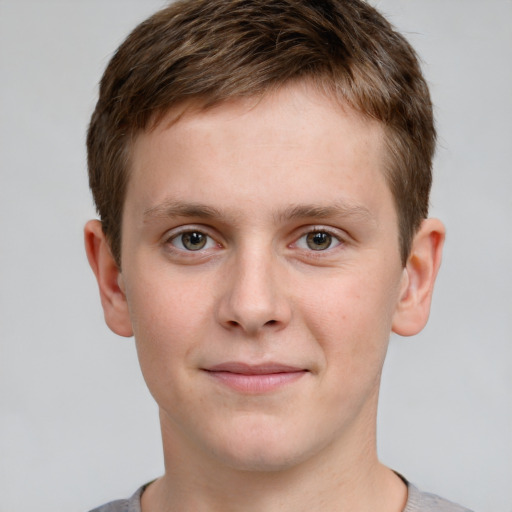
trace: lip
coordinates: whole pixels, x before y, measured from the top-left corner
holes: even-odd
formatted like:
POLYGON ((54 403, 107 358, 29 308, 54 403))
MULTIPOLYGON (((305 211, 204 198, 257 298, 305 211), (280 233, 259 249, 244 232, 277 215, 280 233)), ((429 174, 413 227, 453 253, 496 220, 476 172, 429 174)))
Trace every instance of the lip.
POLYGON ((205 369, 208 375, 217 382, 236 391, 249 394, 261 394, 275 391, 295 382, 303 377, 309 371, 303 368, 276 363, 269 363, 253 365, 241 362, 225 362, 205 369))

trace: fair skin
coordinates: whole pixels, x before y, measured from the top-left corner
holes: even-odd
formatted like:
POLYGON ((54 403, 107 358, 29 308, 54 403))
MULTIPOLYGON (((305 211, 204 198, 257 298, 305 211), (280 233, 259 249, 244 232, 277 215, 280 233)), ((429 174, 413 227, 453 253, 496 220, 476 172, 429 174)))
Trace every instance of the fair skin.
POLYGON ((107 325, 120 336, 135 336, 141 368, 149 388, 159 406, 166 467, 165 475, 147 488, 142 499, 143 511, 362 511, 401 512, 408 496, 403 482, 377 460, 375 427, 379 382, 391 330, 406 336, 420 331, 427 320, 434 281, 440 262, 444 230, 439 220, 425 220, 416 235, 406 267, 401 264, 396 210, 383 173, 384 148, 382 127, 341 106, 305 84, 296 84, 261 98, 230 101, 205 112, 189 111, 172 124, 173 111, 154 130, 139 135, 134 144, 122 226, 122 271, 115 265, 98 221, 90 221, 84 230, 88 257, 99 284, 107 325))

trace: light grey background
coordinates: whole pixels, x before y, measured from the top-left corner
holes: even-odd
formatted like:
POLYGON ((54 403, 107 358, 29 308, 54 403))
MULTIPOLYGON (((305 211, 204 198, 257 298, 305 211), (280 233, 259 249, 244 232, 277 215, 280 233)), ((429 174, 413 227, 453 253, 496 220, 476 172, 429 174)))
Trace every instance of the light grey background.
MULTIPOLYGON (((0 443, 0 512, 84 511, 109 499, 128 496, 141 484, 162 473, 157 410, 141 379, 132 341, 115 337, 104 325, 95 283, 87 264, 82 245, 82 225, 95 214, 87 187, 84 142, 85 130, 96 99, 98 80, 111 54, 131 28, 165 2, 154 0, 0 0, 0 443)), ((508 0, 382 0, 374 3, 408 36, 421 55, 436 107, 440 139, 431 212, 446 221, 448 239, 429 327, 414 339, 393 338, 384 377, 380 415, 379 449, 382 460, 422 487, 463 503, 479 512, 512 512, 512 2, 508 0)))

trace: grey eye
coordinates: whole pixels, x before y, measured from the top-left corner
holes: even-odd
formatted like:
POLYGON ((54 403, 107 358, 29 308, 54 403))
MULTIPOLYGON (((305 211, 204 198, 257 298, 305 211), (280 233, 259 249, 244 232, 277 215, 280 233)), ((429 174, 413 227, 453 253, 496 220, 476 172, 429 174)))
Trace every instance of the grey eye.
POLYGON ((327 249, 332 245, 333 237, 328 233, 319 231, 317 232, 311 232, 306 235, 306 243, 308 248, 312 250, 319 251, 327 249))

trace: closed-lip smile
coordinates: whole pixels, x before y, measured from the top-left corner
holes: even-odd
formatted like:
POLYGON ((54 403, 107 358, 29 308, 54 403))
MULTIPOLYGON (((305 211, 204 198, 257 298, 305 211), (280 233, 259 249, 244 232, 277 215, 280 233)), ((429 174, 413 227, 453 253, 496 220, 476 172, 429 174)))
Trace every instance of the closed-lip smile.
POLYGON ((261 394, 275 391, 298 380, 306 374, 309 370, 303 368, 277 363, 249 364, 241 362, 225 362, 204 369, 211 377, 221 384, 239 392, 250 394, 261 394))

